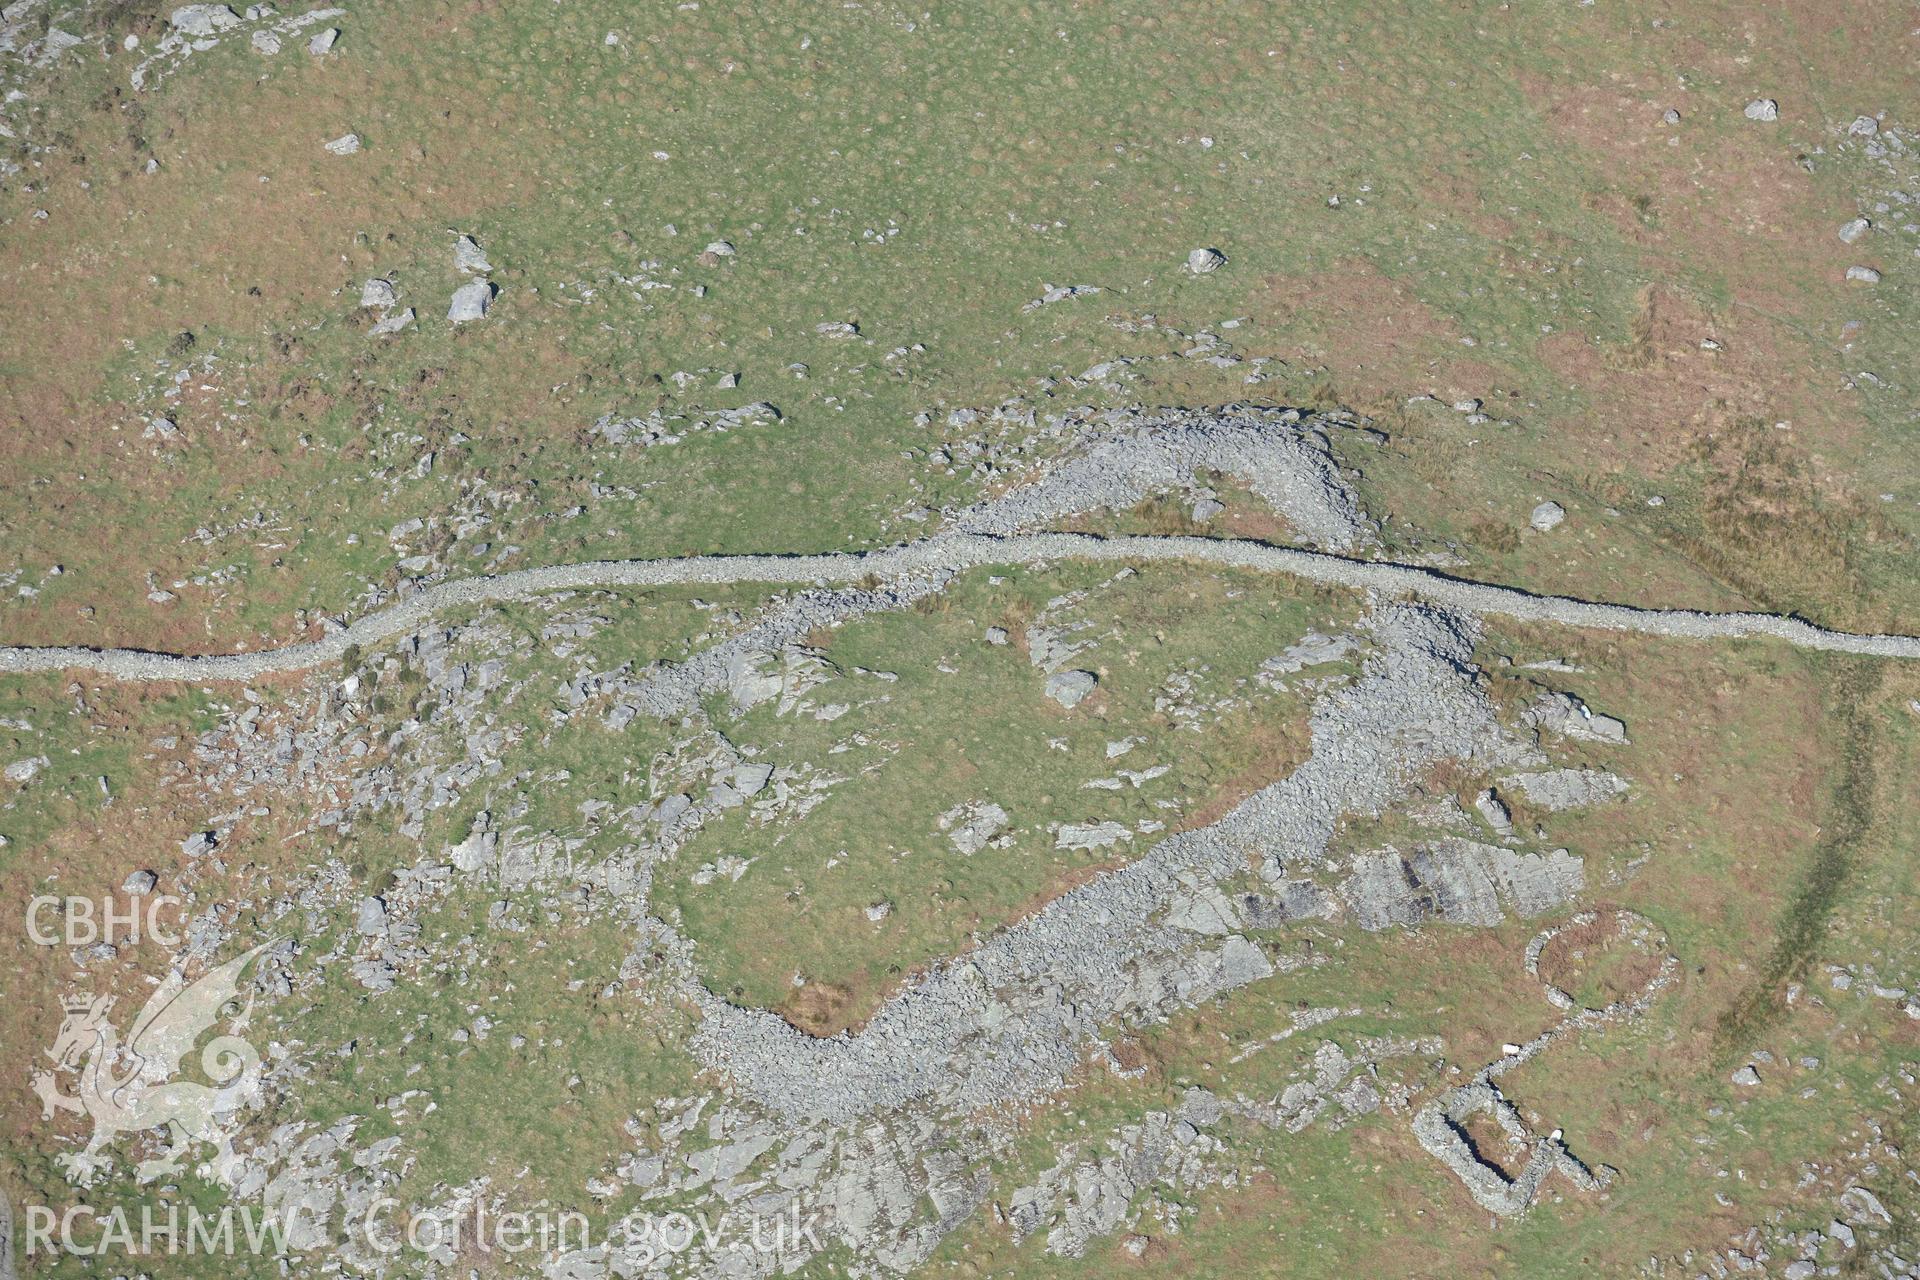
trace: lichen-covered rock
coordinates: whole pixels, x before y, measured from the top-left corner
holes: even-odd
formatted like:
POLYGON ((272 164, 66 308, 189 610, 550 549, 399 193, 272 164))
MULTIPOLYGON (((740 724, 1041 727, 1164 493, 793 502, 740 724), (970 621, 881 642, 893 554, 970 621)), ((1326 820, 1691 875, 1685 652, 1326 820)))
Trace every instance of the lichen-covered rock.
POLYGON ((449 322, 456 324, 467 323, 481 319, 488 313, 496 292, 495 287, 486 279, 477 279, 457 289, 452 296, 448 317, 449 322))
POLYGON ((1098 679, 1092 672, 1081 670, 1072 670, 1057 673, 1047 678, 1045 685, 1046 696, 1064 708, 1072 709, 1094 692, 1098 679))
POLYGON ((224 4, 191 4, 174 9, 168 19, 171 26, 185 36, 212 36, 239 26, 242 18, 229 6, 224 4))

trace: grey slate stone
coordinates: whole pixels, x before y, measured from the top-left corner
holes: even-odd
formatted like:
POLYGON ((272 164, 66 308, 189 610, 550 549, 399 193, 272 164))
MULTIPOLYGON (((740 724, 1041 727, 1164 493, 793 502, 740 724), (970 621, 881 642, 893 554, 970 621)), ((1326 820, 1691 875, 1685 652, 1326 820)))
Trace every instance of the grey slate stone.
POLYGON ((387 904, 378 896, 369 896, 361 899, 357 910, 356 929, 361 935, 375 936, 387 931, 387 904))
POLYGON ((461 287, 453 293, 447 319, 452 323, 459 324, 479 320, 487 314, 496 291, 491 282, 485 279, 476 279, 461 287))
POLYGON ((212 36, 240 25, 241 18, 230 6, 223 4, 193 4, 175 8, 169 18, 170 25, 186 36, 212 36))
POLYGON ((1066 709, 1077 705, 1093 692, 1097 684, 1097 677, 1091 672, 1080 670, 1058 672, 1048 678, 1045 685, 1045 695, 1066 709))
POLYGON ((1226 264, 1228 260, 1224 254, 1215 248, 1201 247, 1192 250, 1187 257, 1185 267, 1190 274, 1197 275, 1210 274, 1226 264))

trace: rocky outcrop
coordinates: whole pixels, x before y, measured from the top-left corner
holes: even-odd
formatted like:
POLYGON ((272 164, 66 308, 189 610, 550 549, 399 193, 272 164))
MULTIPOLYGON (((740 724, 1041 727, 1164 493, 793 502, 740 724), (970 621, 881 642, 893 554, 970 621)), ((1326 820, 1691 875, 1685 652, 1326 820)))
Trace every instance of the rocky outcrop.
POLYGON ((1410 927, 1428 921, 1489 927, 1501 923, 1507 908, 1524 917, 1539 916, 1572 900, 1585 887, 1582 861, 1562 849, 1544 854, 1527 854, 1461 839, 1448 839, 1421 846, 1405 857, 1390 848, 1354 858, 1352 874, 1340 885, 1340 892, 1358 924, 1372 932, 1393 926, 1410 927))

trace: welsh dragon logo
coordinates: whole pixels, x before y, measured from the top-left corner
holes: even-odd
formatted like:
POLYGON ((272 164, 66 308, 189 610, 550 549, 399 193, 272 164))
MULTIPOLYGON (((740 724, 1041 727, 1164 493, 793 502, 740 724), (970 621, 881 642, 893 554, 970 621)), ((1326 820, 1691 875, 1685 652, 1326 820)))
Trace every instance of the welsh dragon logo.
POLYGON ((199 1143, 213 1144, 217 1151, 206 1171, 224 1181, 234 1166, 232 1143, 239 1109, 259 1097, 262 1061, 255 1048, 237 1033, 246 1027, 252 1011, 251 996, 229 1016, 230 1030, 209 1040, 200 1051, 200 1065, 213 1084, 173 1079, 198 1041, 238 1001, 241 970, 278 940, 273 938, 189 983, 178 968, 169 974, 138 1014, 123 1040, 108 1019, 114 996, 72 996, 63 1001, 65 1016, 54 1044, 46 1052, 55 1069, 36 1072, 32 1084, 42 1103, 43 1120, 63 1111, 90 1116, 95 1127, 85 1149, 58 1157, 65 1174, 77 1186, 88 1186, 107 1162, 101 1153, 118 1134, 165 1127, 170 1145, 160 1157, 140 1162, 135 1173, 142 1183, 181 1172, 183 1158, 199 1143), (55 1075, 78 1068, 78 1094, 59 1093, 55 1075))

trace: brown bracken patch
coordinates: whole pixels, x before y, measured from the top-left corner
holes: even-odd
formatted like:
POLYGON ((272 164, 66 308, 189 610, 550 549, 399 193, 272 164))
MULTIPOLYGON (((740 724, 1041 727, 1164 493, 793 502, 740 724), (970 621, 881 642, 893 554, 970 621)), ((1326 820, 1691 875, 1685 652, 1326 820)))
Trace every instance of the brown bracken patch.
POLYGON ((774 1011, 793 1027, 815 1038, 831 1037, 865 1022, 873 1011, 869 1010, 856 1020, 853 1016, 858 1002, 854 993, 848 986, 824 981, 809 981, 774 1011))
POLYGON ((1673 288, 1646 288, 1638 296, 1638 309, 1621 341, 1601 341, 1571 333, 1554 334, 1540 343, 1540 355, 1555 376, 1581 389, 1593 402, 1621 408, 1573 420, 1561 434, 1571 454, 1562 465, 1595 473, 1660 474, 1683 462, 1701 439, 1746 418, 1799 421, 1822 411, 1801 389, 1784 385, 1777 374, 1792 345, 1775 324, 1750 314, 1719 315, 1673 288))
POLYGON ((1310 755, 1310 744, 1305 726, 1281 719, 1262 719, 1250 727, 1251 741, 1258 754, 1257 762, 1219 784, 1205 803, 1184 815, 1174 827, 1175 831, 1189 831, 1214 824, 1253 794, 1293 773, 1310 755))
POLYGON ((1425 305, 1410 287, 1390 278, 1365 259, 1347 259, 1328 272, 1299 277, 1266 275, 1247 301, 1254 320, 1283 336, 1273 354, 1307 364, 1327 363, 1337 381, 1340 398, 1349 403, 1405 396, 1407 387, 1427 385, 1439 354, 1458 342, 1461 333, 1451 319, 1425 305))

